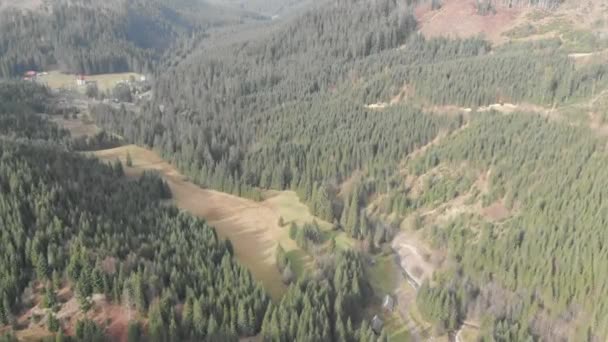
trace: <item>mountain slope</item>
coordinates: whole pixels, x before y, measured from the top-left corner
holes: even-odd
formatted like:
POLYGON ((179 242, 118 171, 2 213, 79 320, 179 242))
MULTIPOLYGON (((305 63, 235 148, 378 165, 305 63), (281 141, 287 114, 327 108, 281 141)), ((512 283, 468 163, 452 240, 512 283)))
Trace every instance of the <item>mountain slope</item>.
MULTIPOLYGON (((448 258, 419 295, 420 312, 440 331, 454 331, 469 318, 483 320, 482 337, 509 340, 604 337, 603 306, 585 301, 589 289, 564 280, 578 272, 583 258, 575 252, 584 246, 591 253, 588 262, 605 253, 604 246, 594 245, 591 237, 599 222, 587 225, 580 222, 561 225, 551 219, 559 213, 548 209, 553 205, 568 210, 556 196, 539 172, 544 168, 557 171, 559 159, 587 174, 600 174, 597 164, 583 161, 591 154, 595 157, 595 142, 586 141, 586 113, 574 113, 581 127, 573 131, 570 120, 556 113, 574 103, 589 101, 608 86, 606 64, 577 65, 561 40, 520 41, 498 46, 479 37, 466 39, 426 38, 415 33, 419 27, 402 3, 390 0, 368 1, 336 1, 307 12, 292 21, 274 25, 254 39, 199 51, 167 71, 156 84, 156 99, 138 114, 99 108, 95 115, 99 123, 138 143, 154 147, 192 179, 204 186, 253 198, 259 189, 295 189, 313 212, 363 242, 371 252, 382 248, 404 222, 457 202, 472 208, 443 216, 443 221, 421 220, 420 233, 448 258), (565 230, 581 238, 578 246, 564 249, 563 258, 554 257, 554 268, 541 266, 560 244, 569 244, 565 230), (493 175, 488 186, 480 189, 475 186, 479 174, 493 175), (491 110, 510 103, 513 109, 503 116, 491 110), (343 186, 356 174, 359 181, 346 192, 343 186), (544 257, 532 260, 528 250, 538 250, 544 257), (574 156, 567 144, 574 143, 581 156, 574 156), (513 114, 528 108, 541 108, 528 114, 513 114), (560 324, 566 328, 558 332, 549 329, 560 324), (527 192, 536 188, 539 198, 527 192), (448 150, 457 143, 457 151, 448 150)), ((570 178, 569 199, 586 192, 586 186, 570 178)), ((578 199, 576 204, 591 210, 593 218, 604 210, 578 199)), ((588 266, 582 273, 589 275, 595 266, 588 266)))

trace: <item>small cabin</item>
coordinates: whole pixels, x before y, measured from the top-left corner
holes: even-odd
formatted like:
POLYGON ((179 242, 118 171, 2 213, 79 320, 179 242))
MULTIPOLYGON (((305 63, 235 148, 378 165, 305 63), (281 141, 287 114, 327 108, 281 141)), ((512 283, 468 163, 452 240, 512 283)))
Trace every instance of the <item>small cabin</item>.
POLYGON ((372 330, 377 334, 380 334, 382 331, 384 324, 383 320, 377 315, 375 315, 372 320, 371 323, 372 330))
POLYGON ((382 306, 385 311, 391 312, 394 310, 395 304, 394 298, 390 295, 386 295, 384 298, 382 306))
POLYGON ((34 81, 36 80, 37 72, 35 71, 28 71, 24 73, 23 80, 26 81, 34 81))
POLYGON ((85 76, 83 75, 78 75, 76 78, 76 82, 77 86, 85 86, 86 84, 85 76))

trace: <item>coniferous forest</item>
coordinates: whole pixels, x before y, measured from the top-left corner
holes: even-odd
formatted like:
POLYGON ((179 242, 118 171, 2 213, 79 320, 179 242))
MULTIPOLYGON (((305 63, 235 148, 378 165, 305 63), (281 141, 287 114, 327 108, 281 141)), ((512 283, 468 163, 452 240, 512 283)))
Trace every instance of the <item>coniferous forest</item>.
MULTIPOLYGON (((37 303, 46 309, 45 319, 53 340, 102 341, 113 339, 104 325, 84 317, 72 328, 61 325, 59 292, 71 288, 82 312, 90 312, 100 297, 129 311, 128 337, 130 341, 237 341, 245 337, 268 341, 389 341, 388 329, 375 329, 369 318, 375 297, 370 270, 376 257, 391 255, 391 242, 397 234, 415 234, 442 256, 442 263, 415 289, 415 311, 433 333, 459 339, 462 327, 475 325, 477 341, 602 341, 608 336, 608 283, 602 273, 608 268, 605 230, 607 154, 605 128, 595 117, 605 118, 608 63, 577 63, 557 37, 496 44, 482 35, 465 38, 424 37, 414 9, 425 1, 369 0, 326 0, 278 18, 199 1, 115 1, 103 6, 77 0, 53 3, 43 12, 14 10, 0 13, 0 76, 11 79, 30 69, 57 68, 67 72, 88 74, 135 71, 154 76, 150 99, 127 105, 93 100, 87 111, 102 131, 95 139, 75 139, 50 118, 67 114, 58 104, 59 93, 37 84, 7 80, 0 82, 0 278, 0 328, 12 342, 19 315, 37 303), (127 178, 121 162, 103 163, 83 152, 123 142, 133 143, 154 150, 198 186, 262 202, 267 191, 293 190, 315 217, 331 224, 334 233, 343 233, 355 248, 337 248, 334 239, 313 272, 297 276, 280 243, 274 259, 289 289, 275 301, 237 260, 231 241, 220 238, 211 225, 169 205, 172 194, 167 183, 155 172, 127 178), (486 214, 498 206, 502 215, 486 214)), ((279 220, 297 246, 312 255, 323 248, 327 233, 315 222, 298 226, 279 220)), ((502 7, 540 7, 547 16, 568 1, 476 1, 476 16, 491 16, 502 7)), ((440 11, 444 1, 431 1, 431 10, 440 11)))

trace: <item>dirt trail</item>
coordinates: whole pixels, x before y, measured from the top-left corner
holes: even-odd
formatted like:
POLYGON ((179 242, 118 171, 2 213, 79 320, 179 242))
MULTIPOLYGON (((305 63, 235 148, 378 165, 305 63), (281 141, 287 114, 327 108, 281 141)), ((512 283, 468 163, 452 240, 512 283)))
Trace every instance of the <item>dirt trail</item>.
POLYGON ((572 53, 568 55, 568 57, 576 61, 585 60, 591 60, 596 57, 604 59, 608 56, 608 49, 605 49, 605 50, 589 52, 581 53, 572 53))
MULTIPOLYGON (((124 163, 128 151, 131 156, 133 163, 133 167, 125 169, 127 176, 137 176, 147 170, 154 170, 159 172, 167 182, 172 192, 174 202, 177 207, 207 220, 218 232, 220 236, 230 239, 234 247, 238 260, 251 271, 255 279, 262 282, 273 298, 278 299, 286 289, 275 266, 274 255, 277 240, 286 241, 281 237, 288 234, 287 230, 278 226, 279 215, 263 202, 258 202, 211 190, 204 189, 188 181, 171 165, 160 158, 155 152, 132 145, 112 149, 99 151, 94 153, 99 159, 111 161, 119 159, 124 163)), ((289 250, 296 246, 283 246, 289 250)))
POLYGON ((399 314, 403 319, 407 328, 411 341, 416 342, 421 342, 427 340, 428 336, 427 332, 414 321, 411 317, 410 311, 411 305, 415 305, 416 295, 416 289, 406 288, 409 285, 405 285, 405 287, 401 287, 396 291, 397 300, 399 304, 397 307, 399 314))
POLYGON ((401 232, 395 237, 392 244, 393 249, 399 258, 399 263, 406 275, 410 284, 417 290, 425 279, 430 279, 434 271, 435 267, 420 251, 415 241, 411 239, 411 235, 405 232, 401 232))

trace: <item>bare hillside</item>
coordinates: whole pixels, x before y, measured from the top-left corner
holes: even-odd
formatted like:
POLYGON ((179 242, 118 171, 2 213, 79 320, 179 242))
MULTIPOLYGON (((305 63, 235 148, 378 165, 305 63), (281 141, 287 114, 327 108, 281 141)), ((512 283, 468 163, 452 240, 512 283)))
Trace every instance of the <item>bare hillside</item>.
POLYGON ((527 1, 502 1, 492 2, 491 6, 483 7, 483 1, 475 0, 439 0, 440 5, 433 6, 431 1, 421 3, 415 10, 416 17, 420 23, 420 32, 428 37, 444 36, 457 37, 470 37, 481 35, 495 43, 504 43, 515 40, 523 40, 552 38, 561 39, 570 49, 575 50, 595 45, 601 45, 608 36, 607 18, 608 0, 596 0, 582 1, 566 0, 557 6, 553 1, 550 5, 543 5, 544 1, 534 6, 527 1))

